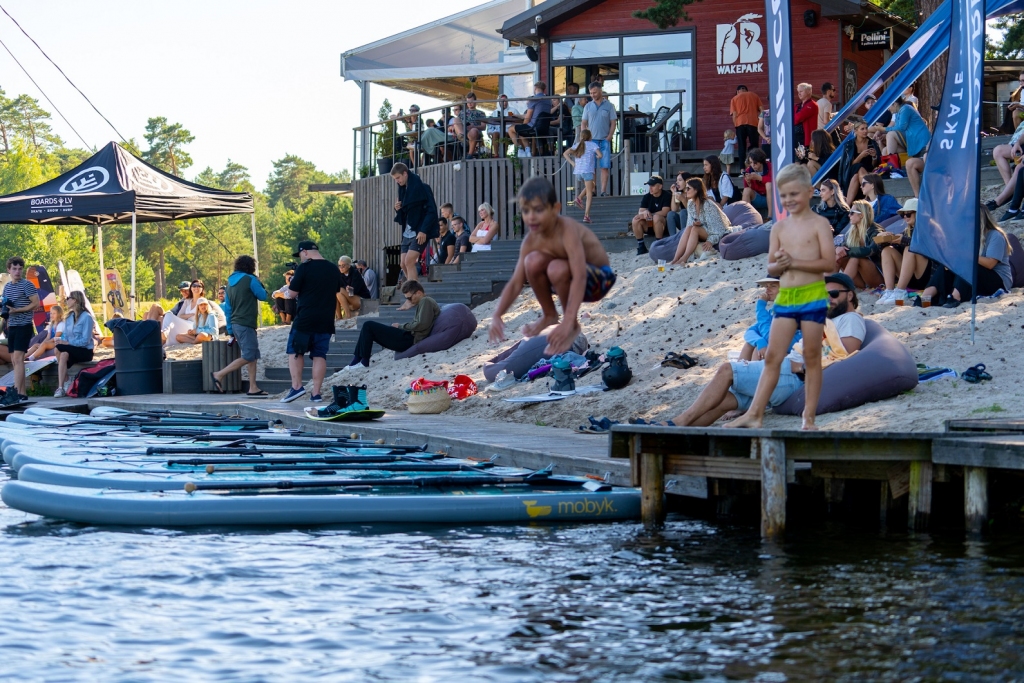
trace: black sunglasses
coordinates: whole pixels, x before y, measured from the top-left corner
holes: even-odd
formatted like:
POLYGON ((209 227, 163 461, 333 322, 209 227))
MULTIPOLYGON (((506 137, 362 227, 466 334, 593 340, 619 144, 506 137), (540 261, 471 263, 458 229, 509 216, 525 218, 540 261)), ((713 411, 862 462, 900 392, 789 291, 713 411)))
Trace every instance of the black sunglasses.
POLYGON ((841 290, 827 290, 830 298, 837 298, 843 293, 851 291, 847 289, 843 289, 841 290))

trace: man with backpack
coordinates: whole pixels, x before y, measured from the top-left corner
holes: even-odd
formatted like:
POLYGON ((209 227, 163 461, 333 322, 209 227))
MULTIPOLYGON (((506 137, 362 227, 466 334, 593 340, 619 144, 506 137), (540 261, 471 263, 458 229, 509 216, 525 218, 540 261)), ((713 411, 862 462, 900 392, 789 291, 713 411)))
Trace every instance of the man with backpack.
POLYGON ((245 365, 248 369, 249 390, 246 395, 253 398, 267 397, 269 393, 260 389, 256 383, 257 361, 261 357, 256 329, 258 324, 260 302, 268 300, 268 292, 254 275, 256 263, 253 257, 246 255, 237 257, 234 266, 234 271, 229 277, 223 306, 227 320, 227 332, 232 335, 240 350, 240 356, 220 370, 211 373, 214 389, 220 393, 225 393, 220 383, 223 378, 245 365))

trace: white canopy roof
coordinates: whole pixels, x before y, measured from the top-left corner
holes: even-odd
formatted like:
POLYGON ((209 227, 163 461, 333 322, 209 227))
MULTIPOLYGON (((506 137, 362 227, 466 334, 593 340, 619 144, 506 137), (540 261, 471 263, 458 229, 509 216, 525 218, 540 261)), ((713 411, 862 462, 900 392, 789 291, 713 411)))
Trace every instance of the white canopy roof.
POLYGON ((525 0, 493 0, 477 7, 343 53, 341 57, 342 76, 347 80, 366 81, 414 91, 448 90, 448 86, 463 90, 468 89, 468 84, 440 83, 451 79, 532 73, 535 66, 518 50, 508 55, 504 53, 506 44, 498 32, 506 20, 522 12, 525 6, 525 0), (415 84, 409 81, 428 81, 432 83, 415 84))

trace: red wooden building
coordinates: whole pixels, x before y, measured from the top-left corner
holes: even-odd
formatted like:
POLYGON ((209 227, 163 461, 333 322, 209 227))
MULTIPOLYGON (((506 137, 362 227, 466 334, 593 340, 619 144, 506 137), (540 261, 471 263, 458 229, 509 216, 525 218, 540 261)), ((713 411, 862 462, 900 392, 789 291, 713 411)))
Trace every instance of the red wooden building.
MULTIPOLYGON (((506 40, 535 50, 540 78, 554 88, 548 93, 564 93, 567 83, 576 82, 582 89, 599 74, 604 80, 606 93, 635 93, 611 99, 617 107, 652 113, 683 101, 673 149, 720 150, 725 129, 732 126, 728 106, 738 84, 744 84, 767 104, 768 88, 765 5, 762 0, 701 0, 686 7, 690 19, 663 31, 648 20, 635 18, 632 13, 652 7, 652 0, 549 0, 505 22, 501 32, 506 40)), ((817 93, 824 82, 834 83, 838 93, 835 105, 842 105, 882 64, 912 31, 912 27, 873 4, 847 0, 790 0, 793 43, 794 83, 809 82, 817 93), (860 48, 861 41, 875 41, 873 49, 860 48)))

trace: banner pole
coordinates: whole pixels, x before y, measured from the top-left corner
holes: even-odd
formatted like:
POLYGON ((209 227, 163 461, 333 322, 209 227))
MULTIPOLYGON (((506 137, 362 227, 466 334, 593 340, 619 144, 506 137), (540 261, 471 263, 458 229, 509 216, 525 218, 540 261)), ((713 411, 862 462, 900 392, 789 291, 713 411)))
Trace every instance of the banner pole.
POLYGON ((256 264, 256 274, 258 278, 260 272, 259 265, 256 224, 255 213, 255 207, 251 217, 251 225, 253 248, 253 257, 256 264))
POLYGON ((136 320, 136 255, 137 221, 137 214, 133 210, 132 215, 131 242, 131 272, 130 295, 130 312, 129 319, 136 320))
MULTIPOLYGON (((974 345, 975 341, 976 321, 976 304, 978 296, 978 274, 982 232, 987 226, 987 218, 981 208, 981 191, 982 147, 980 135, 982 118, 983 82, 971 85, 979 99, 974 117, 974 133, 973 138, 976 142, 976 152, 975 211, 978 218, 975 230, 973 245, 972 291, 971 306, 970 344, 974 345)), ((985 19, 985 1, 982 0, 981 45, 985 47, 987 36, 987 23, 985 19)), ((983 81, 985 64, 985 50, 981 49, 979 78, 983 81)), ((965 28, 970 32, 970 22, 966 21, 965 28)))

